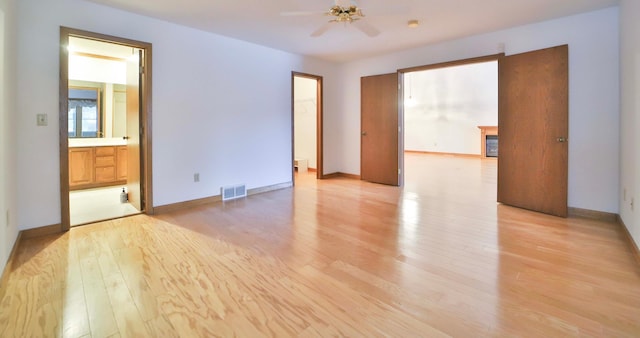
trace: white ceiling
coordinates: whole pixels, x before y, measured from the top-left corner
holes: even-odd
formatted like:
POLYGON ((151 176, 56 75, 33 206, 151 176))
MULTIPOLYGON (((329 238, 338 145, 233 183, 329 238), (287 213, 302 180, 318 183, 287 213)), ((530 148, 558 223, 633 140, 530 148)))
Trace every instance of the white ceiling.
POLYGON ((363 9, 366 22, 382 32, 377 37, 369 37, 348 24, 338 23, 321 37, 310 37, 311 33, 326 23, 330 19, 321 13, 327 11, 334 4, 334 0, 138 0, 88 0, 93 2, 250 42, 298 54, 313 56, 327 60, 342 62, 438 42, 594 10, 617 5, 618 0, 393 0, 351 0, 363 9), (300 11, 317 12, 307 16, 284 16, 280 13, 300 11), (419 28, 408 28, 407 21, 411 19, 420 20, 419 28))

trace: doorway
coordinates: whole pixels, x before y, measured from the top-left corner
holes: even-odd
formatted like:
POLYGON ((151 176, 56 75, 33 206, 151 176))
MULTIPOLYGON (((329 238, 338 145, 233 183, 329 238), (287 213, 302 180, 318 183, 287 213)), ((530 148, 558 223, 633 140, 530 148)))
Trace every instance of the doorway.
POLYGON ((497 146, 498 114, 498 60, 482 60, 478 62, 466 62, 434 68, 415 70, 403 73, 404 151, 404 187, 410 191, 432 179, 445 179, 453 172, 466 170, 461 165, 476 169, 486 179, 485 184, 492 185, 493 196, 488 198, 495 201, 498 150, 497 146), (424 177, 427 171, 431 177, 424 177), (434 170, 442 167, 442 171, 434 170))
POLYGON ((308 177, 312 176, 316 179, 322 178, 323 174, 323 164, 322 115, 323 111, 322 106, 322 77, 320 76, 296 72, 292 72, 292 154, 293 158, 292 179, 294 183, 296 178, 308 177))
MULTIPOLYGON (((486 138, 486 147, 484 155, 498 153, 499 170, 497 177, 497 201, 504 204, 563 217, 567 217, 568 149, 567 143, 568 124, 568 45, 564 45, 507 56, 501 54, 429 66, 398 70, 400 80, 409 72, 456 64, 498 60, 498 111, 500 126, 477 126, 485 127, 481 135, 486 138), (495 146, 499 149, 488 149, 495 146), (494 137, 486 136, 497 136, 497 143, 494 137)), ((394 175, 396 167, 399 176, 404 170, 404 145, 399 145, 400 156, 397 161, 386 166, 388 173, 394 175)), ((392 114, 402 121, 405 109, 403 100, 399 100, 398 106, 391 106, 386 110, 386 114, 392 114)), ((390 87, 383 93, 389 97, 397 90, 390 87)), ((362 86, 362 99, 372 94, 366 92, 366 87, 362 86)), ((402 96, 406 90, 402 81, 398 83, 402 96)), ((396 123, 391 126, 402 133, 401 123, 396 123)), ((397 138, 390 133, 387 142, 396 142, 397 138)), ((389 124, 384 120, 378 119, 377 125, 389 124)), ((364 147, 361 151, 361 157, 366 154, 364 147)), ((366 165, 367 161, 361 160, 361 166, 366 165)))
POLYGON ((151 143, 150 132, 147 127, 151 125, 150 103, 151 93, 151 44, 62 27, 61 32, 60 79, 60 121, 67 121, 60 124, 61 216, 61 227, 64 232, 73 226, 140 213, 151 213, 151 143))

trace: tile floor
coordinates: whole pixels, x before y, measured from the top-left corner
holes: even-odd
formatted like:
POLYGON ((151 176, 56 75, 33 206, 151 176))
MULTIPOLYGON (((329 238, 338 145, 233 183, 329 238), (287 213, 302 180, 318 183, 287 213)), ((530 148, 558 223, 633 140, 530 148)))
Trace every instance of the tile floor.
POLYGON ((129 203, 120 203, 120 194, 122 190, 122 186, 113 186, 109 187, 81 190, 70 191, 70 220, 71 226, 81 225, 98 221, 122 217, 139 213, 139 211, 129 203))

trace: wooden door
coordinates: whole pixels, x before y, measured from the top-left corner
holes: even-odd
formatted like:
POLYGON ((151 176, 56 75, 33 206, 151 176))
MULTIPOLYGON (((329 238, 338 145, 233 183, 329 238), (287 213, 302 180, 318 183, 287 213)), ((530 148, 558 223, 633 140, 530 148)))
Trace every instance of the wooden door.
POLYGON ((399 182, 399 152, 398 93, 398 77, 397 73, 363 77, 361 79, 361 179, 371 182, 398 186, 399 182))
POLYGON ((567 217, 568 146, 567 142, 568 128, 568 45, 504 57, 499 60, 499 132, 498 181, 498 201, 505 204, 563 217, 567 217))
POLYGON ((126 111, 126 128, 127 150, 127 190, 129 203, 142 212, 141 197, 141 177, 140 156, 141 152, 140 143, 140 80, 142 60, 142 50, 135 50, 138 54, 138 58, 129 58, 127 62, 126 111))

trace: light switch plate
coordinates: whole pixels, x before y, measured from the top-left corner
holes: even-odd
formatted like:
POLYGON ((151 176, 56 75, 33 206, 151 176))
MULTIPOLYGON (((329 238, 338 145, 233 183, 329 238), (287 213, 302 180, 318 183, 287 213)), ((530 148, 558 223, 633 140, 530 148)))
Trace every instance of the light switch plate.
POLYGON ((48 118, 47 114, 37 114, 37 126, 47 126, 48 124, 48 118))

